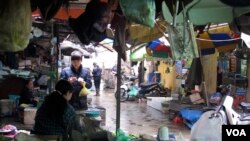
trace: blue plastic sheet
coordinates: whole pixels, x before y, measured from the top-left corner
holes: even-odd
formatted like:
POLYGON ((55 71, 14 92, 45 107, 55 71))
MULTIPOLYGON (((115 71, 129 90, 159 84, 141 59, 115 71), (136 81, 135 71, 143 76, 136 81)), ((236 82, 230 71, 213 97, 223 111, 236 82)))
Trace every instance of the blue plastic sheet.
POLYGON ((180 114, 185 121, 189 128, 191 128, 196 121, 200 118, 203 113, 204 112, 200 110, 196 110, 187 108, 183 108, 180 110, 180 114))

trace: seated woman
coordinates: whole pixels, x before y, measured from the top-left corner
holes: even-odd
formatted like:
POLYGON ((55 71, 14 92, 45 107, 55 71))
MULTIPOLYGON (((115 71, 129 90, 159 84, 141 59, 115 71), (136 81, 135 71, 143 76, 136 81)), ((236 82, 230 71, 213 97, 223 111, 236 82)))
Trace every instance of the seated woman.
POLYGON ((34 87, 32 79, 26 79, 25 81, 25 85, 22 91, 21 92, 20 96, 19 105, 24 104, 30 104, 35 107, 36 107, 39 100, 39 98, 38 97, 34 97, 33 90, 34 87))
POLYGON ((72 139, 70 139, 70 134, 73 128, 74 129, 78 131, 82 133, 83 129, 83 128, 78 120, 74 109, 68 102, 71 99, 72 95, 73 87, 69 81, 65 80, 59 80, 56 85, 55 88, 56 91, 52 92, 52 93, 45 97, 45 101, 43 103, 37 111, 35 119, 35 122, 33 130, 31 133, 35 134, 46 135, 62 135, 63 141, 67 141, 72 139))

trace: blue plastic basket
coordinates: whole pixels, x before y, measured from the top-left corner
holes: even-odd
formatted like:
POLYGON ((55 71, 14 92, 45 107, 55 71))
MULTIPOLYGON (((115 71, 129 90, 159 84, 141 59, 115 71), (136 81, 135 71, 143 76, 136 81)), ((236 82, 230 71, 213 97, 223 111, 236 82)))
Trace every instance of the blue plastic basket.
POLYGON ((16 115, 17 111, 18 113, 19 102, 20 96, 18 95, 11 94, 9 95, 8 96, 11 101, 13 101, 13 107, 14 105, 13 110, 13 115, 16 115))
POLYGON ((100 111, 86 111, 84 112, 87 117, 96 117, 100 116, 100 111))
POLYGON ((20 96, 18 95, 14 95, 10 94, 12 95, 8 95, 9 99, 14 101, 14 102, 20 99, 20 96))

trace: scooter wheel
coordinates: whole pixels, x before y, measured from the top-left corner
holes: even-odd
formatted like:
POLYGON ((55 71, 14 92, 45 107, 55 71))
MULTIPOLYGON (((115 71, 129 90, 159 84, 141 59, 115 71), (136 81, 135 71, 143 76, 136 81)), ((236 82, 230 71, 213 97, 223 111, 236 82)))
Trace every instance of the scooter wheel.
MULTIPOLYGON (((128 100, 129 96, 125 89, 123 88, 121 88, 120 91, 120 101, 123 102, 127 100, 128 100)), ((115 95, 115 96, 117 100, 118 96, 117 93, 118 95, 117 91, 115 95)))

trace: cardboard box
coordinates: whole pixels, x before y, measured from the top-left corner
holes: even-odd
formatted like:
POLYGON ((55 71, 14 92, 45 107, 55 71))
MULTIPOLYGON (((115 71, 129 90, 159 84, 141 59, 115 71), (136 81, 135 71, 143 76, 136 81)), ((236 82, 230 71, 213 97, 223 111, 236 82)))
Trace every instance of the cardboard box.
POLYGON ((37 109, 38 108, 34 108, 28 107, 29 108, 25 108, 24 111, 23 123, 27 125, 33 125, 35 122, 35 117, 37 109))
POLYGON ((203 103, 204 103, 204 99, 202 99, 199 93, 194 93, 189 96, 189 97, 192 103, 196 104, 203 103))
POLYGON ((31 60, 22 60, 20 61, 19 62, 19 67, 26 66, 31 66, 32 64, 31 60))
POLYGON ((167 101, 167 102, 172 100, 174 98, 170 97, 147 97, 147 105, 155 109, 165 113, 167 109, 167 108, 162 106, 162 103, 167 101))

